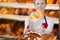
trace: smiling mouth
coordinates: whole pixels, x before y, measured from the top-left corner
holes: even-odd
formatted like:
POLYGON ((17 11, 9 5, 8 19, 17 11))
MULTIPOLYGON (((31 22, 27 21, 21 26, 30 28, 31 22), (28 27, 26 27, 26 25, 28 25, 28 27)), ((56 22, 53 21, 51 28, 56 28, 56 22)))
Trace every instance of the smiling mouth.
POLYGON ((38 7, 38 9, 41 11, 45 10, 42 8, 39 9, 38 7))

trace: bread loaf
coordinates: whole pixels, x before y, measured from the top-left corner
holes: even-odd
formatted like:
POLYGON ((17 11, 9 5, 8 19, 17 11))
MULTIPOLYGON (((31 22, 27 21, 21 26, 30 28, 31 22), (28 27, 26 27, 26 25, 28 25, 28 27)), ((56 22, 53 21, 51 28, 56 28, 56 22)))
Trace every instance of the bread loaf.
POLYGON ((52 16, 57 12, 55 11, 50 11, 48 15, 51 16, 52 16))

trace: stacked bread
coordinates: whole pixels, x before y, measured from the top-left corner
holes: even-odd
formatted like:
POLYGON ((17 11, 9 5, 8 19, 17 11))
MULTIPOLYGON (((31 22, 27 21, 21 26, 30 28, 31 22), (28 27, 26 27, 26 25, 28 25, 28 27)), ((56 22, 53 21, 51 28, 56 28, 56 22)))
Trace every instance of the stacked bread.
MULTIPOLYGON (((10 3, 11 2, 22 3, 33 3, 34 0, 0 0, 0 2, 6 2, 10 3)), ((58 4, 58 0, 46 0, 47 2, 47 4, 58 4)))
POLYGON ((58 15, 58 11, 52 10, 46 10, 45 13, 45 15, 52 17, 56 17, 57 19, 58 15))
POLYGON ((17 0, 0 0, 0 2, 17 2, 17 0))

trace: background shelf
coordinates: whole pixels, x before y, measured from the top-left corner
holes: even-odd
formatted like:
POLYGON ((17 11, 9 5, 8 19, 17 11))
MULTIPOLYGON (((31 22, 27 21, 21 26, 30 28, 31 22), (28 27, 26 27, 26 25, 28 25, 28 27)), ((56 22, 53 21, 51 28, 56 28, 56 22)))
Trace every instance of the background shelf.
POLYGON ((0 20, 1 18, 8 19, 16 20, 20 21, 24 21, 29 17, 27 16, 22 16, 16 15, 4 14, 0 14, 0 20))
MULTIPOLYGON (((18 8, 31 8, 35 9, 35 7, 33 3, 0 3, 0 6, 3 7, 7 7, 18 8)), ((59 5, 57 4, 48 4, 45 9, 48 10, 59 10, 59 5)))
MULTIPOLYGON (((0 18, 9 19, 21 21, 27 20, 25 19, 29 17, 30 16, 21 16, 15 15, 11 15, 7 14, 9 15, 5 14, 0 14, 0 18)), ((53 18, 55 22, 55 24, 59 24, 59 19, 57 18, 53 18)))

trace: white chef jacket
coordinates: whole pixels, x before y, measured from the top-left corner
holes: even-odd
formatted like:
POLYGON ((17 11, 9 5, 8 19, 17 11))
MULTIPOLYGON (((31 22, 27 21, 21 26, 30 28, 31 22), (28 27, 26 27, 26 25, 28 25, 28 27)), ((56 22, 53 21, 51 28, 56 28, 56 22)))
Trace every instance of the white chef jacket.
MULTIPOLYGON (((48 23, 48 27, 44 29, 45 31, 43 32, 42 23, 45 23, 45 21, 44 18, 41 18, 36 21, 30 21, 30 29, 29 30, 34 31, 35 33, 38 33, 38 34, 48 34, 51 33, 53 31, 53 26, 54 26, 54 20, 51 18, 47 16, 46 15, 47 23, 48 23)), ((27 32, 28 30, 26 29, 26 31, 25 32, 27 32)), ((26 27, 27 28, 27 27, 26 27)))
MULTIPOLYGON (((50 34, 53 31, 54 21, 51 17, 46 16, 47 22, 48 23, 48 27, 44 29, 45 31, 44 32, 42 27, 42 23, 45 23, 45 19, 44 18, 39 18, 35 22, 34 20, 30 20, 30 29, 29 29, 30 31, 34 31, 35 33, 37 33, 37 34, 50 34)), ((26 33, 28 31, 26 28, 24 33, 26 33)), ((26 27, 27 28, 27 27, 26 27)))
POLYGON ((44 32, 43 33, 42 23, 45 23, 45 19, 43 18, 41 18, 34 22, 31 22, 31 30, 32 30, 37 33, 42 34, 48 34, 52 32, 53 31, 54 21, 53 19, 47 16, 46 17, 48 25, 48 27, 44 29, 46 31, 44 32))

